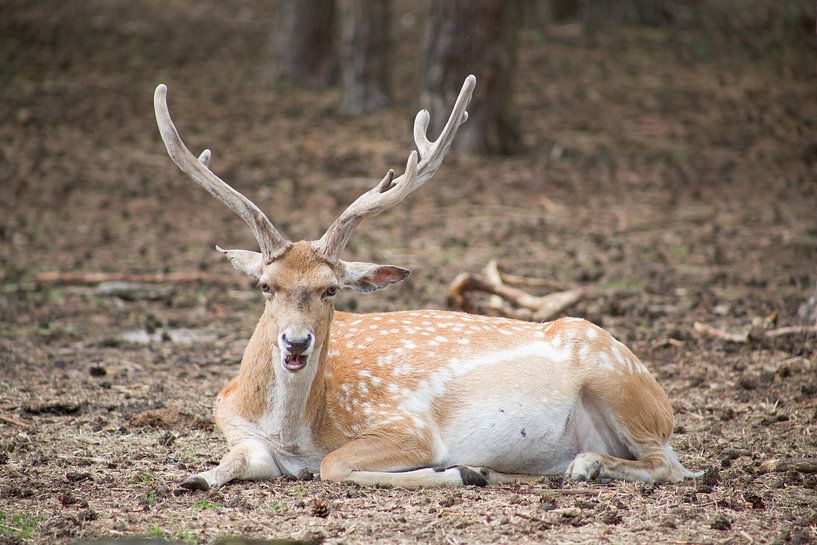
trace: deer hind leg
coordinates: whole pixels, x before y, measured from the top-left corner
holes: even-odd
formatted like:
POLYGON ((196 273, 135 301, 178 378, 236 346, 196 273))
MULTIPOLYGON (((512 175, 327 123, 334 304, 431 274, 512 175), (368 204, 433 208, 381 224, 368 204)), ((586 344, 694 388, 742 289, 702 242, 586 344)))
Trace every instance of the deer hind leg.
POLYGON ((593 452, 586 452, 577 455, 567 468, 566 477, 573 480, 618 480, 652 482, 671 481, 681 480, 684 475, 677 475, 671 462, 666 455, 658 451, 635 460, 627 460, 606 454, 593 452))
POLYGON ((603 386, 593 385, 584 392, 581 401, 586 416, 592 423, 593 431, 608 439, 601 441, 609 447, 606 452, 580 452, 567 467, 565 477, 575 480, 619 480, 653 482, 677 481, 702 475, 688 471, 678 460, 669 442, 673 424, 671 407, 664 392, 648 373, 629 380, 622 380, 617 384, 603 386), (626 452, 635 459, 626 459, 620 456, 626 452))
POLYGON ((183 481, 179 486, 191 490, 206 490, 219 487, 232 480, 250 480, 276 477, 282 474, 266 445, 261 440, 246 440, 232 446, 222 459, 218 466, 210 470, 192 475, 183 481))

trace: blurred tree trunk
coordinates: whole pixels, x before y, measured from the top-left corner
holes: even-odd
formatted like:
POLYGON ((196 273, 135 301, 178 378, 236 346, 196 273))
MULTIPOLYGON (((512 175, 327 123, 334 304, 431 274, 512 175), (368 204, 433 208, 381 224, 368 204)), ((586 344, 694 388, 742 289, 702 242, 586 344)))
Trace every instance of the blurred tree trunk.
POLYGON ((275 77, 288 80, 298 85, 311 88, 323 88, 335 83, 337 76, 337 57, 335 51, 335 0, 278 0, 277 5, 278 9, 273 40, 276 58, 275 77))
POLYGON ((469 120, 461 127, 453 147, 473 153, 514 153, 520 146, 518 124, 512 105, 512 88, 511 83, 515 68, 518 30, 521 22, 522 2, 495 0, 432 0, 426 47, 426 62, 421 101, 431 112, 430 139, 435 138, 445 123, 465 77, 471 72, 477 76, 477 87, 469 109, 469 120))
POLYGON ((554 19, 554 0, 524 0, 523 5, 523 14, 522 19, 526 27, 537 27, 541 25, 551 23, 554 19))
POLYGON ((669 0, 579 0, 579 18, 586 30, 593 30, 606 23, 624 23, 650 25, 656 26, 671 23, 673 19, 673 5, 680 2, 669 0))
POLYGON ((389 60, 390 0, 381 0, 374 2, 366 0, 341 0, 341 17, 342 21, 341 44, 341 71, 342 89, 341 110, 350 115, 359 115, 376 110, 388 105, 390 96, 388 84, 389 76, 389 60))

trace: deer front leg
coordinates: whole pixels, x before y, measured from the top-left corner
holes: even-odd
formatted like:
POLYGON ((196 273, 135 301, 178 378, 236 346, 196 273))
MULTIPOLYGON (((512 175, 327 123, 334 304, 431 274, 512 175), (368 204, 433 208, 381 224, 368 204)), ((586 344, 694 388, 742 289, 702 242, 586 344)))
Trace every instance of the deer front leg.
MULTIPOLYGON (((460 486, 467 481, 479 480, 477 474, 471 475, 472 471, 461 471, 457 468, 431 468, 433 455, 430 445, 415 437, 401 435, 400 437, 366 436, 354 440, 327 455, 321 463, 320 472, 322 480, 353 482, 365 486, 392 486, 411 489, 423 487, 442 486, 460 486)), ((474 482, 468 482, 465 484, 481 484, 474 482)))
POLYGON ((352 441, 327 455, 321 463, 321 479, 340 482, 352 482, 364 486, 391 486, 409 489, 428 487, 473 485, 482 486, 489 484, 536 480, 541 476, 502 474, 489 469, 462 465, 447 467, 432 467, 433 454, 429 444, 415 437, 403 436, 398 437, 366 436, 352 441))
POLYGON ((222 486, 226 483, 235 479, 246 480, 261 479, 277 477, 282 475, 266 444, 256 439, 248 439, 232 446, 216 468, 190 476, 181 483, 181 487, 191 490, 205 490, 222 486))

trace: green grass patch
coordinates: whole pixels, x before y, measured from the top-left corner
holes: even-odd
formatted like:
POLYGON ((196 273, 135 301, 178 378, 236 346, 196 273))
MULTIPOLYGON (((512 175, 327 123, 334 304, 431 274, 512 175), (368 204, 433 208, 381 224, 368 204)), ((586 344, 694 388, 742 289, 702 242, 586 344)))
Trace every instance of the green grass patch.
POLYGON ((182 528, 172 531, 168 531, 156 525, 149 525, 144 535, 151 538, 168 540, 186 545, 198 545, 201 543, 196 535, 190 530, 182 528))
POLYGON ((42 516, 26 513, 8 514, 0 511, 0 536, 18 536, 24 539, 28 539, 32 537, 36 531, 39 525, 43 520, 42 516))
POLYGON ((222 505, 205 500, 200 500, 192 503, 192 508, 197 511, 210 510, 218 510, 222 508, 222 505))
POLYGON ((149 490, 146 494, 144 498, 144 502, 147 507, 151 508, 156 505, 157 501, 157 496, 155 490, 149 490))

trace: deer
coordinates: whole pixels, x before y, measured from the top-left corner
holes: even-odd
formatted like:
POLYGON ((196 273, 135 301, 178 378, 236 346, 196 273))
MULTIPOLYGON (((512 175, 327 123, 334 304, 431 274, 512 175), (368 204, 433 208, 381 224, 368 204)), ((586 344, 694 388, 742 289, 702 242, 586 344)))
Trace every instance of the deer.
POLYGON ((435 175, 468 113, 466 109, 476 84, 474 75, 466 77, 446 124, 435 142, 428 139, 429 112, 423 109, 416 115, 413 132, 416 149, 409 153, 404 173, 397 178, 393 169, 341 213, 318 240, 291 242, 256 205, 210 170, 211 151, 207 148, 196 158, 185 146, 170 116, 164 83, 155 89, 154 106, 160 134, 171 160, 196 183, 236 213, 251 228, 261 252, 216 247, 237 270, 257 280, 264 302, 263 312, 243 354, 238 374, 216 395, 214 417, 229 446, 218 466, 187 477, 179 486, 191 490, 207 490, 235 480, 254 480, 313 473, 323 480, 408 489, 537 481, 550 474, 573 480, 677 481, 701 476, 683 467, 669 442, 674 425, 669 398, 643 363, 625 346, 600 327, 582 319, 567 317, 541 324, 444 310, 399 311, 361 314, 336 311, 333 299, 341 288, 367 294, 405 280, 411 272, 399 266, 342 260, 341 255, 360 221, 394 207, 435 175))

